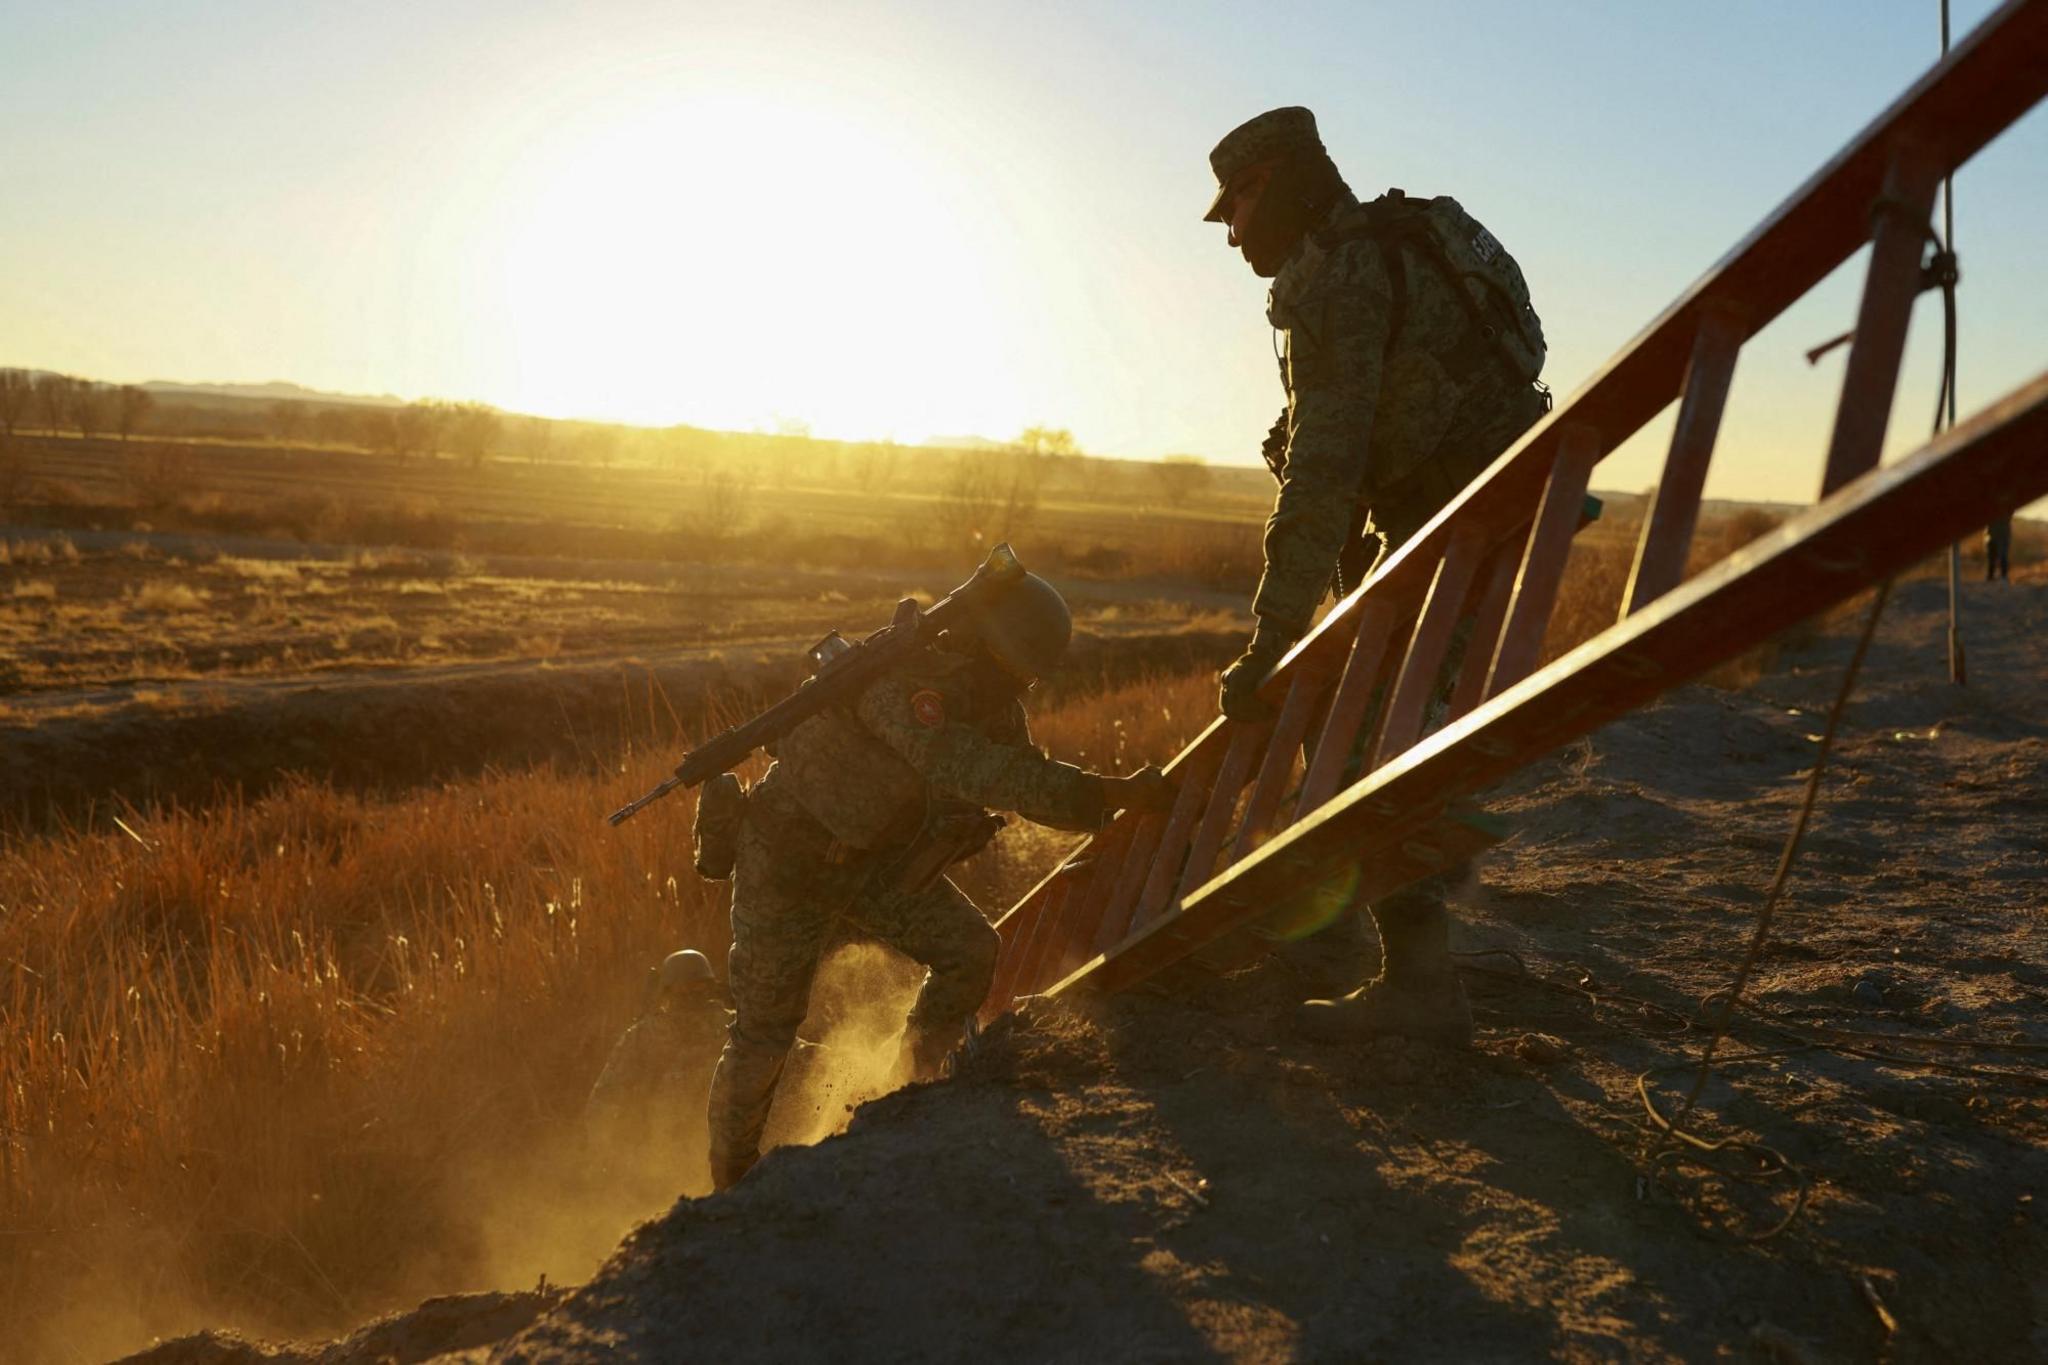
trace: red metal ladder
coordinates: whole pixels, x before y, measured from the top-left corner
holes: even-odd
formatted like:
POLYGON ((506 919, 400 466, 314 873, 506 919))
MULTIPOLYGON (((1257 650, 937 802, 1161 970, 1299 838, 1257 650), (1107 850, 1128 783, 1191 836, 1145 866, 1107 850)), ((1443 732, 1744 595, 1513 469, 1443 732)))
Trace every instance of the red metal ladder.
POLYGON ((1215 721, 1168 765, 1181 790, 1170 813, 1118 816, 997 921, 1002 947, 985 1017, 1030 994, 1127 989, 1171 969, 1226 969, 1257 957, 1325 884, 1366 901, 1457 863, 1500 837, 1491 821, 1459 803, 1490 783, 2048 492, 2048 372, 1897 464, 1879 467, 1938 182, 2048 94, 2048 0, 2008 0, 1578 391, 1471 484, 1273 669, 1260 691, 1280 709, 1267 725, 1215 721), (1872 250, 1817 505, 1681 585, 1719 423, 1741 345, 1869 241, 1872 250), (1676 400, 1680 405, 1663 475, 1646 515, 1617 624, 1539 672, 1534 670, 1595 464, 1676 400), (1441 728, 1423 732, 1460 619, 1472 621, 1441 728))

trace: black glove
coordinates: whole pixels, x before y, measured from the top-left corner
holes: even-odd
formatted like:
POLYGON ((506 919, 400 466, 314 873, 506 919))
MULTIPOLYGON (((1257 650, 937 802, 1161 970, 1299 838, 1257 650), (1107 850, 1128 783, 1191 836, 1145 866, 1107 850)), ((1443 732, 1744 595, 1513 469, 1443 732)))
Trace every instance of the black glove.
POLYGON ((1257 688, 1294 642, 1294 637, 1276 629, 1262 618, 1245 653, 1221 674, 1220 708, 1225 716, 1233 720, 1250 723, 1260 723, 1274 719, 1278 709, 1257 695, 1257 688))

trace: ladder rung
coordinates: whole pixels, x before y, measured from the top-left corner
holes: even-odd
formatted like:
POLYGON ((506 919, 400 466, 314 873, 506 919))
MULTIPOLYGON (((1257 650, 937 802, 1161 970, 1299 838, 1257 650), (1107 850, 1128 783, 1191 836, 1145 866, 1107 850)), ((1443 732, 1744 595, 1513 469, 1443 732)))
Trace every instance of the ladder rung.
POLYGON ((1474 612, 1472 629, 1448 710, 1447 721, 1464 716, 1482 698, 1493 654, 1500 636, 1528 531, 1527 527, 1494 550, 1481 577, 1479 599, 1474 612))
POLYGON ((1336 790, 1358 742, 1380 679, 1394 623, 1394 610, 1384 601, 1369 600, 1360 604, 1357 628, 1321 732, 1313 748, 1297 805, 1295 819, 1319 806, 1336 790))
POLYGON ((1731 306, 1710 303, 1702 308, 1689 364, 1683 384, 1679 411, 1664 470, 1643 523, 1628 587, 1624 594, 1620 612, 1624 618, 1680 583, 1693 539, 1703 487, 1745 331, 1739 313, 1731 306))
POLYGON ((1142 888, 1152 868, 1168 819, 1167 814, 1154 812, 1139 817, 1130 852, 1124 860, 1116 883, 1106 904, 1094 937, 1094 950, 1102 951, 1120 941, 1127 932, 1142 888))
POLYGON ((1893 148, 1877 203, 1871 253, 1821 488, 1822 498, 1878 464, 1893 402, 1913 302, 1921 291, 1922 256, 1942 167, 1926 145, 1908 140, 1893 148))
POLYGON ((1232 862, 1248 853, 1274 818, 1293 772, 1298 750, 1327 688, 1328 675, 1314 657, 1302 657, 1270 738, 1239 830, 1229 855, 1232 862))
POLYGON ((1536 664, 1573 540, 1584 510, 1586 488, 1592 468, 1602 454, 1600 435, 1590 427, 1577 422, 1560 430, 1556 454, 1536 513, 1484 695, 1490 700, 1528 675, 1536 664))
POLYGON ((1237 723, 1213 784, 1175 896, 1176 902, 1196 886, 1209 880, 1243 788, 1265 748, 1272 731, 1272 725, 1237 723))
POLYGON ((1192 752, 1183 772, 1178 773, 1181 786, 1174 806, 1170 812, 1141 891, 1128 922, 1127 932, 1138 930, 1162 912, 1169 901, 1202 811, 1206 806, 1212 784, 1229 743, 1219 731, 1211 731, 1192 752))
POLYGON ((1096 840, 1100 850, 1099 861, 1092 871, 1083 894, 1078 897, 1060 935, 1061 948, 1050 977, 1055 980, 1092 953, 1092 946, 1133 845, 1133 837, 1139 821, 1126 817, 1108 826, 1096 840))
POLYGON ((1028 918, 1020 930, 1020 936, 1014 947, 1003 958, 990 995, 1006 1008, 1011 1000, 1020 995, 1029 994, 1034 984, 1032 969, 1037 959, 1043 955, 1049 926, 1057 916, 1061 905, 1072 889, 1071 880, 1063 875, 1047 885, 1042 893, 1026 905, 1028 918))
POLYGON ((1377 767, 1405 749, 1419 737, 1430 698, 1438 691, 1441 669, 1450 648, 1482 551, 1482 532, 1476 525, 1454 525, 1396 679, 1371 767, 1377 767))

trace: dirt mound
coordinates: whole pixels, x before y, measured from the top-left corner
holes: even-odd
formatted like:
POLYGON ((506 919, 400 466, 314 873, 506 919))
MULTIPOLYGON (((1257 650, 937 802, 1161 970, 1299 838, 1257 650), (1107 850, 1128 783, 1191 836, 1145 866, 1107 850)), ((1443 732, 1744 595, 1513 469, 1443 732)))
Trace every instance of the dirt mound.
POLYGON ((207 1332, 173 1340, 126 1358, 135 1365, 407 1365, 499 1341, 531 1324, 537 1317, 560 1303, 566 1291, 545 1286, 530 1292, 456 1295, 429 1300, 410 1312, 383 1317, 333 1344, 301 1347, 261 1345, 230 1334, 207 1332))
POLYGON ((949 1079, 865 1104, 841 1136, 773 1153, 734 1191, 685 1201, 634 1231, 590 1282, 507 1334, 467 1336, 466 1360, 552 1361, 825 1357, 1105 1359, 2022 1359, 2048 1355, 2048 1118, 2038 1064, 2048 1044, 2048 859, 2038 838, 2048 739, 2038 688, 2048 657, 2048 591, 1972 597, 1980 618, 1967 693, 1941 682, 1939 599, 1912 587, 1890 615, 1844 738, 1822 816, 1698 1121, 1701 1132, 1761 1143, 1772 1155, 1705 1166, 1668 1157, 1638 1088, 1672 1112, 1701 1046, 1700 1005, 1726 986, 1782 840, 1854 622, 1838 624, 1751 694, 1687 690, 1522 774, 1493 801, 1519 829, 1460 894, 1460 938, 1479 1031, 1473 1051, 1304 1041, 1288 1025, 1290 1003, 1375 964, 1321 944, 1179 996, 1028 1005, 979 1036, 949 1079), (1912 1052, 1862 1038, 1862 1056, 1811 1045, 1820 1026, 2006 1046, 1912 1052))

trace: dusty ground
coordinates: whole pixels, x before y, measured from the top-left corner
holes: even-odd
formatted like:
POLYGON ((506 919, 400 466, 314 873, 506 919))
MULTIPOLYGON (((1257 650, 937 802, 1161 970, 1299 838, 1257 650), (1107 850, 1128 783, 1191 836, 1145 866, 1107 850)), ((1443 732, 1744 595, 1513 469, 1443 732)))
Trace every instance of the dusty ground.
POLYGON ((988 1031, 951 1081, 895 1093, 861 1108, 841 1137, 775 1152, 734 1192, 682 1201, 632 1234, 589 1282, 567 1294, 443 1301, 336 1346, 274 1353, 216 1336, 166 1344, 156 1361, 420 1359, 453 1348, 479 1360, 858 1358, 2021 1360, 2048 1357, 2048 1053, 2048 859, 2040 832, 2048 805, 2048 583, 1969 592, 1970 688, 1945 682, 1939 584, 1908 584, 1892 606, 1847 722, 1820 813, 1700 1125, 1775 1148, 1812 1187, 1804 1209, 1779 1236, 1739 1243, 1792 1208, 1794 1177, 1709 1187, 1696 1168, 1663 1165, 1635 1083, 1644 1071, 1668 1112, 1699 1049, 1698 1006, 1727 985, 1793 811, 1856 619, 1845 615, 1746 694, 1689 689, 1528 771, 1492 802, 1519 828, 1462 894, 1461 949, 1521 954, 1465 958, 1480 1034, 1473 1052, 1303 1042, 1286 1027, 1286 1005, 1329 980, 1323 959, 1274 960, 1187 998, 1033 1005, 988 1031), (1960 1073, 1803 1047, 1779 1027, 1838 1027, 2021 1047, 1913 1051, 1960 1073))

